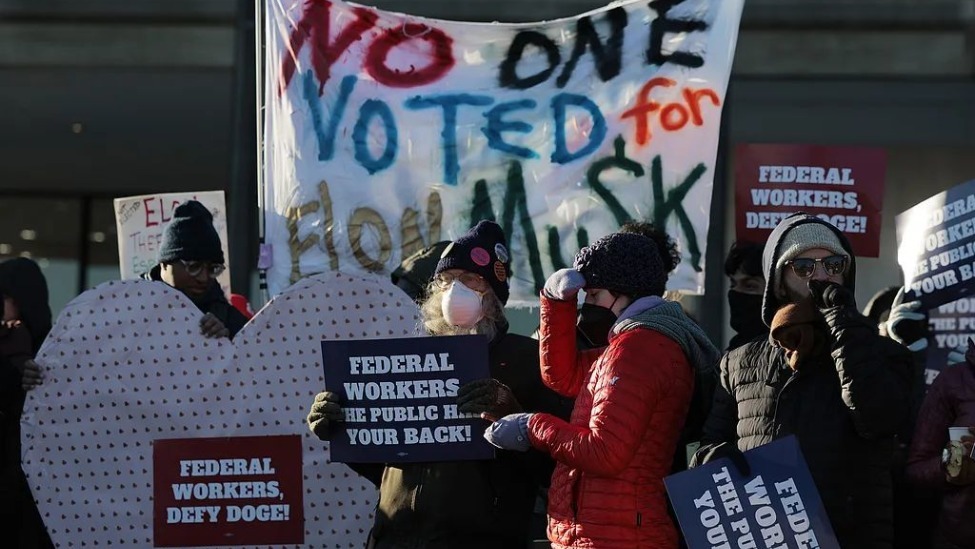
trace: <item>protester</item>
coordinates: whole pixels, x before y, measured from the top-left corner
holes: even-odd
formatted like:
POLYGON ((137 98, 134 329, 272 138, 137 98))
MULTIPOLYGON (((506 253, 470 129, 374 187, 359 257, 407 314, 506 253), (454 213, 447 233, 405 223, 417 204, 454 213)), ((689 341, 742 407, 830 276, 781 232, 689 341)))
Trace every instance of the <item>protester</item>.
POLYGON ((814 216, 800 213, 786 218, 773 231, 766 244, 762 260, 766 279, 762 318, 771 331, 770 340, 756 340, 728 352, 721 361, 720 380, 710 417, 705 426, 705 440, 694 461, 702 463, 728 456, 745 473, 748 468, 741 453, 788 435, 796 436, 840 544, 844 549, 889 548, 893 544, 891 472, 894 436, 907 419, 911 385, 911 355, 902 345, 879 335, 877 327, 856 310, 854 296, 856 268, 854 252, 840 230, 814 216))
MULTIPOLYGON (((607 308, 584 302, 578 312, 576 324, 578 331, 577 344, 580 350, 599 348, 607 346, 610 331, 617 317, 607 308)), ((664 231, 659 229, 650 222, 632 220, 624 223, 620 228, 619 232, 639 234, 651 239, 656 246, 663 263, 663 267, 667 276, 674 271, 681 261, 681 256, 676 242, 664 231)))
POLYGON ((419 305, 425 301, 427 288, 434 276, 441 255, 451 241, 441 241, 424 248, 403 259, 399 266, 390 275, 392 283, 404 291, 419 305))
POLYGON ((942 500, 933 545, 936 549, 967 549, 975 547, 975 461, 972 457, 975 420, 975 342, 970 339, 965 362, 945 369, 934 381, 925 397, 910 449, 907 471, 908 478, 917 486, 941 494, 942 500), (965 433, 955 445, 950 442, 949 432, 950 428, 959 428, 965 433))
POLYGON ((204 205, 193 199, 176 206, 172 219, 165 229, 160 244, 158 255, 158 264, 142 277, 154 281, 162 281, 185 294, 204 315, 200 322, 201 332, 207 337, 213 338, 222 337, 233 338, 247 322, 247 318, 230 304, 216 279, 225 269, 225 260, 219 235, 213 225, 213 216, 204 205))
MULTIPOLYGON (((549 481, 553 462, 543 453, 499 452, 493 460, 425 463, 386 464, 378 467, 361 464, 349 465, 380 488, 379 503, 368 546, 378 548, 524 548, 528 542, 530 522, 538 485, 549 481)), ((443 250, 421 311, 426 332, 435 336, 479 334, 489 338, 490 377, 463 385, 457 395, 458 408, 461 412, 499 416, 524 410, 559 412, 558 398, 541 383, 538 364, 538 343, 530 338, 509 333, 503 307, 509 296, 510 261, 503 231, 495 222, 482 221, 443 250)), ((326 441, 334 424, 342 420, 341 399, 337 393, 327 390, 317 395, 306 420, 313 434, 326 441)))
POLYGON ((533 447, 551 454, 557 463, 550 490, 548 535, 553 547, 649 547, 660 548, 677 547, 678 533, 668 512, 663 479, 671 470, 673 457, 692 395, 696 370, 713 371, 719 354, 699 327, 686 317, 677 303, 662 300, 667 275, 654 242, 642 235, 622 232, 607 236, 578 252, 572 269, 557 270, 547 281, 541 296, 541 365, 544 382, 559 393, 576 399, 570 422, 546 413, 516 413, 499 417, 484 436, 499 448, 526 452, 533 447), (617 316, 607 348, 577 352, 575 338, 576 294, 585 289, 587 303, 605 308, 617 316))
POLYGON ((16 258, 0 263, 0 293, 3 297, 3 315, 0 330, 0 391, 3 400, 0 405, 3 432, 0 477, 0 521, 8 527, 4 529, 4 539, 8 546, 33 549, 53 547, 36 506, 21 466, 20 420, 25 398, 25 389, 30 387, 27 380, 40 379, 40 371, 33 359, 51 328, 52 316, 48 301, 47 283, 38 265, 30 259, 16 258))
MULTIPOLYGON (((930 546, 940 504, 937 497, 914 488, 907 477, 906 472, 909 449, 914 433, 919 410, 926 390, 925 377, 928 356, 927 343, 930 336, 927 311, 923 310, 918 301, 902 303, 904 289, 898 285, 880 290, 871 298, 864 310, 864 316, 879 324, 879 333, 904 345, 913 353, 913 387, 910 400, 905 404, 909 411, 908 418, 895 436, 894 456, 891 467, 894 503, 894 547, 898 549, 923 549, 930 546)), ((960 354, 964 359, 964 350, 960 354)))
POLYGON ((768 338, 769 330, 762 320, 762 298, 766 284, 766 280, 762 270, 762 245, 745 241, 736 241, 732 246, 725 261, 724 268, 730 284, 728 295, 731 328, 737 333, 729 342, 728 351, 758 338, 768 338))

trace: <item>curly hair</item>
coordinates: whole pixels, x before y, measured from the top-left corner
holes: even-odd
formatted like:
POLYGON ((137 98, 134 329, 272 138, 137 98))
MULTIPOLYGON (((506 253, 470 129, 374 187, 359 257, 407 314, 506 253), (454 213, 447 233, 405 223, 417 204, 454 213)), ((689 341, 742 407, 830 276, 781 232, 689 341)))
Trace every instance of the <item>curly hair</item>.
POLYGON ((619 232, 639 234, 651 239, 655 244, 663 263, 664 271, 668 274, 672 273, 681 262, 682 256, 678 248, 678 243, 664 231, 657 228, 652 222, 631 220, 624 223, 620 228, 619 232))

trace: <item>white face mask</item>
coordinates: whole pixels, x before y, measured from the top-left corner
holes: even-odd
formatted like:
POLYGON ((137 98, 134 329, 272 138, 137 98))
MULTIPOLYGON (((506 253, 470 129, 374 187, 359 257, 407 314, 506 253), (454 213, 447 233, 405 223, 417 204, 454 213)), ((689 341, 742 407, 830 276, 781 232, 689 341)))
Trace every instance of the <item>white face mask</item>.
POLYGON ((455 280, 444 294, 441 307, 445 319, 450 325, 468 328, 472 327, 483 318, 481 295, 460 282, 455 280))

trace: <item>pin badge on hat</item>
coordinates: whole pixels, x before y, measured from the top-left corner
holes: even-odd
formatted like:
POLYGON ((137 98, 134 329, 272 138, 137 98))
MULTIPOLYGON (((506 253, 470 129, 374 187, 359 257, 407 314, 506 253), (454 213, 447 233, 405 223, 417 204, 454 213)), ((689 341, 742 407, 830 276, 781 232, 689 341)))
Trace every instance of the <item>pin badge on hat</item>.
POLYGON ((500 261, 494 261, 494 273, 497 279, 501 282, 505 282, 507 278, 507 273, 503 263, 500 261))
POLYGON ((484 248, 476 247, 471 250, 470 255, 472 261, 479 266, 483 267, 488 265, 491 260, 490 255, 484 248))
POLYGON ((497 243, 494 248, 495 255, 500 262, 505 263, 509 263, 509 257, 508 252, 505 246, 501 243, 497 243))

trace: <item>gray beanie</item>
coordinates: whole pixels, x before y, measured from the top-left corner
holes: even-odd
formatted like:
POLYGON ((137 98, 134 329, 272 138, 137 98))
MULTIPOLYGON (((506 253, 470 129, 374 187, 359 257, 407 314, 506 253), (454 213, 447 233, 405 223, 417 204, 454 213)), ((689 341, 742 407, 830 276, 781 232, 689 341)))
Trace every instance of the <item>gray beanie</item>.
POLYGON ((586 281, 586 288, 597 288, 636 298, 651 295, 661 296, 664 292, 667 278, 660 255, 653 240, 639 234, 617 232, 604 237, 584 248, 575 256, 574 268, 582 274, 586 281))
POLYGON ((834 232, 826 225, 819 223, 804 223, 795 226, 784 235, 779 246, 780 254, 776 263, 774 274, 774 288, 780 288, 782 270, 787 262, 798 257, 804 252, 817 248, 829 250, 837 255, 849 256, 834 232))

